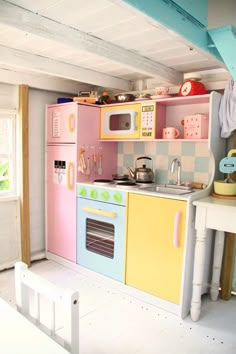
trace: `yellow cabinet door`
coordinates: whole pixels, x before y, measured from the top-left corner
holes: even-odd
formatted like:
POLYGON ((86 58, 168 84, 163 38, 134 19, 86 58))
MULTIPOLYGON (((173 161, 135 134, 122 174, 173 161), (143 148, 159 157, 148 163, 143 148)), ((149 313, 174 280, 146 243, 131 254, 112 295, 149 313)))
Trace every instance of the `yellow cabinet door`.
POLYGON ((186 202, 182 201, 149 196, 145 196, 129 193, 128 220, 127 248, 126 263, 126 284, 147 292, 166 300, 178 304, 180 303, 181 280, 185 232, 186 208, 186 202), (178 241, 178 248, 174 242, 174 234, 175 224, 177 229, 178 241), (177 221, 179 215, 179 224, 177 221))

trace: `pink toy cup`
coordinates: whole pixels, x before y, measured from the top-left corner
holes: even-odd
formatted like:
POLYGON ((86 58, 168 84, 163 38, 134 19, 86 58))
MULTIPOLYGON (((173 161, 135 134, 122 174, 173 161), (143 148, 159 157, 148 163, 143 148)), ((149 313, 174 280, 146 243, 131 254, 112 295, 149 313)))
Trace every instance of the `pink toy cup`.
POLYGON ((178 138, 180 134, 179 130, 173 127, 167 127, 163 129, 163 139, 176 139, 178 138))

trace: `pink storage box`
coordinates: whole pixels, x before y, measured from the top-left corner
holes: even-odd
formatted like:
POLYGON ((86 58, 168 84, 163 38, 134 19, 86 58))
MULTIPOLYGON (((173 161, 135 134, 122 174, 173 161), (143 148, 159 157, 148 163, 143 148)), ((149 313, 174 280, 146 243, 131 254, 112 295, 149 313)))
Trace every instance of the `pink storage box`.
POLYGON ((193 114, 195 115, 191 115, 184 117, 183 123, 184 125, 184 138, 187 139, 204 139, 208 138, 208 115, 202 114, 193 114))

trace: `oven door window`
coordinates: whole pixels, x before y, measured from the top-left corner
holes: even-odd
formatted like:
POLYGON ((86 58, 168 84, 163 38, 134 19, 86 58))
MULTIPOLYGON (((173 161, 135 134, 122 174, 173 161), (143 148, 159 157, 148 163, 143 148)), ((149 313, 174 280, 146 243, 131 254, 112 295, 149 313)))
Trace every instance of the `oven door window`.
POLYGON ((114 258, 114 247, 115 229, 114 225, 109 223, 87 218, 86 221, 86 249, 97 254, 110 258, 114 258))

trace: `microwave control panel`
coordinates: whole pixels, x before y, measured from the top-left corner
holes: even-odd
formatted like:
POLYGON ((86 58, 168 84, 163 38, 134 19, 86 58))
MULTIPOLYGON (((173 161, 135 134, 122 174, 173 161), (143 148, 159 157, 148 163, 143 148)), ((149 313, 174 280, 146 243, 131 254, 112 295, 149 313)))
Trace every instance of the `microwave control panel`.
POLYGON ((155 103, 143 103, 141 106, 141 119, 140 134, 140 138, 143 139, 147 138, 148 139, 155 139, 155 135, 156 115, 156 107, 155 103))

